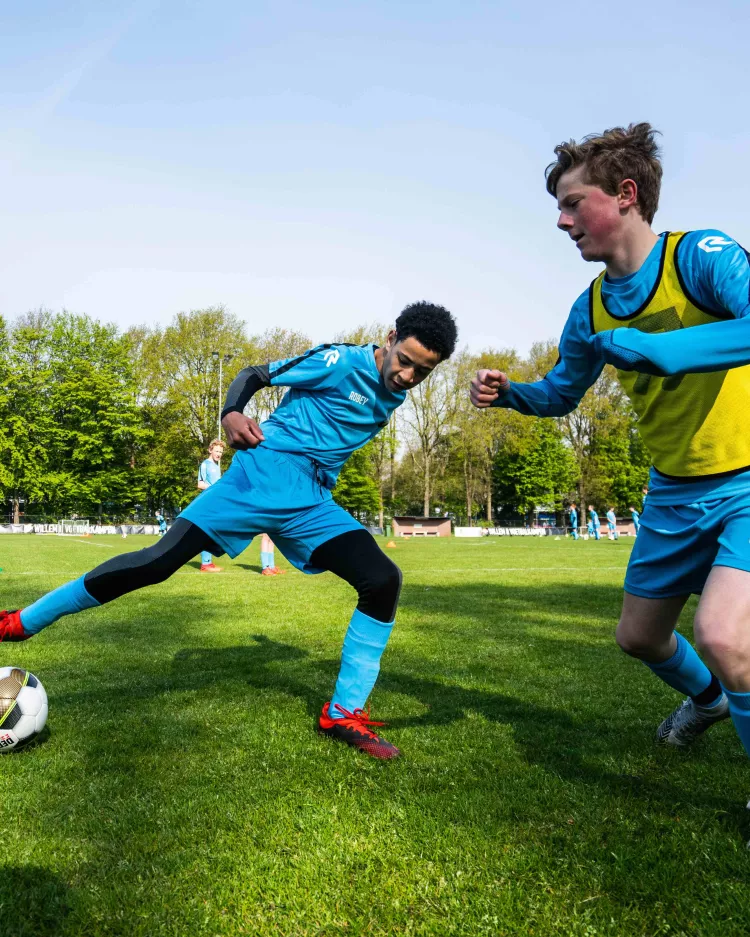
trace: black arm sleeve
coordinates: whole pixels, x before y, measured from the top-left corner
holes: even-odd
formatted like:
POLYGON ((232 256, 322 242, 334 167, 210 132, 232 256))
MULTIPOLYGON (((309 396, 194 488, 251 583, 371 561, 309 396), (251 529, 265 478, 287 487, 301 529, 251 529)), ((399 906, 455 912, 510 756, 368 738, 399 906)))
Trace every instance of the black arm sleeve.
POLYGON ((229 413, 234 412, 242 413, 245 407, 253 395, 263 387, 270 386, 269 365, 258 365, 245 368, 239 372, 228 388, 225 404, 221 414, 222 418, 229 413))

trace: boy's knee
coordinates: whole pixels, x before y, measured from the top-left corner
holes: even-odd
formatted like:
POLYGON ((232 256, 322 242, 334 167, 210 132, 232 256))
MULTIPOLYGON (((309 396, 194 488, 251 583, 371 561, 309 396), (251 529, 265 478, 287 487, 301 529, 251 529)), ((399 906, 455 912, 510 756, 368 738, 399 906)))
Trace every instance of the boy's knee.
POLYGON ((394 619, 401 587, 402 577, 400 569, 385 556, 383 562, 368 570, 358 589, 359 597, 358 607, 362 612, 379 621, 388 622, 394 619))
POLYGON ((655 643, 652 636, 627 625, 621 620, 616 630, 615 639, 617 644, 623 652, 637 659, 652 659, 659 648, 655 643))

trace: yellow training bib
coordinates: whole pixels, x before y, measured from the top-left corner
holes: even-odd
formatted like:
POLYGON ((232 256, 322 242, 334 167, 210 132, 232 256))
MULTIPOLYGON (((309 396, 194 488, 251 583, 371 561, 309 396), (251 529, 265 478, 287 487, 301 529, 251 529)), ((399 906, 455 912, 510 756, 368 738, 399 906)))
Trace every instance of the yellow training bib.
MULTIPOLYGON (((617 371, 618 377, 627 394, 638 417, 638 429, 657 469, 664 474, 679 478, 691 478, 728 472, 750 466, 750 365, 711 373, 689 374, 662 378, 636 372, 617 371)), ((676 249, 685 233, 673 232, 664 237, 660 268, 655 285, 644 305, 627 317, 613 317, 607 311, 602 294, 603 272, 591 285, 589 295, 590 320, 593 333, 619 328, 636 328, 649 333, 659 333, 706 324, 730 316, 718 314, 703 308, 687 292, 677 264, 676 249)), ((700 332, 695 332, 695 340, 700 342, 700 332)))

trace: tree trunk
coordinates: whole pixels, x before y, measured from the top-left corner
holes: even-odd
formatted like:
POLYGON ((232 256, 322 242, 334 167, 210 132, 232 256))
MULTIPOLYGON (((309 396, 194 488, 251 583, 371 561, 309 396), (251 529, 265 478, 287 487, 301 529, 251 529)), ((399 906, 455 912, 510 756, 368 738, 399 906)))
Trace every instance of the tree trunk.
POLYGON ((379 526, 383 532, 385 532, 384 521, 384 512, 383 489, 383 484, 381 479, 379 486, 379 526))
POLYGON ((488 522, 492 525, 493 517, 492 512, 493 508, 492 503, 492 484, 491 477, 487 484, 486 499, 486 517, 488 522))
POLYGON ((20 524, 20 507, 19 500, 16 496, 12 499, 13 511, 13 524, 20 524))
POLYGON ((430 513, 431 485, 430 468, 430 460, 426 456, 424 466, 424 501, 423 512, 425 517, 428 517, 430 513))

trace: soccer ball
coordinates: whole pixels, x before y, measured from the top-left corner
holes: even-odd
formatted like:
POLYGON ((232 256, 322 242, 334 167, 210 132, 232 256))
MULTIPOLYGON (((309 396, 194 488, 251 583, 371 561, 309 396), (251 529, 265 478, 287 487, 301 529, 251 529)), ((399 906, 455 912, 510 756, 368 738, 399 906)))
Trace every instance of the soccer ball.
POLYGON ((47 694, 39 679, 29 672, 17 667, 2 667, 0 671, 0 752, 7 752, 26 744, 38 735, 46 723, 48 712, 47 694))

